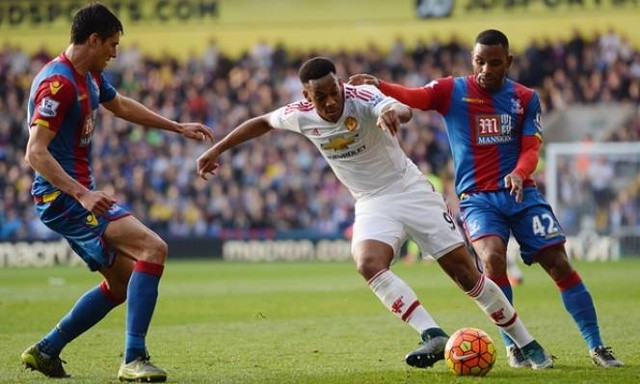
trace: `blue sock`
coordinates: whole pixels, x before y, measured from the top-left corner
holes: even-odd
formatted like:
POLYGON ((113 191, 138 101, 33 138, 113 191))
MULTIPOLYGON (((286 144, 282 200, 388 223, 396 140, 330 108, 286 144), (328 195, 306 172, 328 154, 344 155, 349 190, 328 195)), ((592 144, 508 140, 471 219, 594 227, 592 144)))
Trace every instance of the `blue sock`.
POLYGON ((85 293, 75 304, 71 311, 65 315, 62 319, 37 345, 42 352, 50 356, 58 356, 63 348, 70 342, 100 321, 110 311, 122 302, 114 298, 108 290, 104 281, 102 284, 85 293))
POLYGON ((125 342, 125 363, 147 355, 145 337, 153 314, 157 299, 158 293, 158 285, 164 267, 162 265, 141 261, 137 261, 129 282, 127 294, 128 299, 127 316, 127 326, 125 342))
POLYGON ((563 302, 566 309, 572 316, 589 348, 591 350, 603 344, 600 334, 595 307, 591 296, 578 274, 576 272, 561 281, 556 283, 560 289, 563 302))
MULTIPOLYGON (((487 276, 497 284, 504 294, 510 303, 513 304, 513 294, 512 287, 508 279, 508 275, 503 275, 499 276, 487 276)), ((507 334, 500 328, 499 331, 502 339, 504 343, 507 347, 511 346, 515 344, 507 334)))

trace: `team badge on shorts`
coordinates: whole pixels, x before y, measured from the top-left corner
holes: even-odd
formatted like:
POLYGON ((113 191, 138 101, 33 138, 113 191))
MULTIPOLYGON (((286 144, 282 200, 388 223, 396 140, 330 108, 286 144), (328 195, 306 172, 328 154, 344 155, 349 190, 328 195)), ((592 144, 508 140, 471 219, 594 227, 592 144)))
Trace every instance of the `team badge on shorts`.
POLYGON ((347 116, 344 123, 345 125, 347 130, 351 132, 357 130, 358 126, 358 122, 354 117, 350 116, 347 116))

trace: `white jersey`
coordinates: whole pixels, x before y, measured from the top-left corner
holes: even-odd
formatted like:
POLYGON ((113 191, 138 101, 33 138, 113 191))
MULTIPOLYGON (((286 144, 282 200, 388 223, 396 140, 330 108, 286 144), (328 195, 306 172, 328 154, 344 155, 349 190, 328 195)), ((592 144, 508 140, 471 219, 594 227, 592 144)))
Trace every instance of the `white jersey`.
POLYGON ((375 87, 366 85, 360 86, 352 86, 344 84, 343 88, 344 100, 344 112, 336 123, 327 122, 318 115, 313 104, 307 101, 301 101, 289 104, 270 113, 269 124, 276 129, 285 129, 301 133, 314 143, 335 173, 337 177, 350 191, 356 199, 377 196, 383 193, 396 192, 403 189, 403 181, 407 177, 412 178, 421 174, 416 165, 409 159, 401 148, 396 138, 376 125, 377 119, 384 107, 398 101, 384 95, 375 87))

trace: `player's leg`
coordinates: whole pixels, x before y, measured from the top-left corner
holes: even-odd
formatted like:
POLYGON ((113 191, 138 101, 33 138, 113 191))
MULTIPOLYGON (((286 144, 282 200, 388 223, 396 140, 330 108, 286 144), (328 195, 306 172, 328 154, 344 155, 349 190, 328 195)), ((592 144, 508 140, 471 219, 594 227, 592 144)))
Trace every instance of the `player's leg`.
MULTIPOLYGON (((113 308, 123 302, 125 297, 122 292, 113 291, 107 281, 102 283, 87 292, 77 301, 73 307, 47 335, 36 344, 24 351, 21 357, 24 364, 29 368, 37 370, 50 377, 65 377, 66 373, 63 368, 59 355, 64 347, 73 340, 100 321, 113 308)), ((120 261, 114 259, 115 253, 106 247, 101 235, 108 224, 111 216, 97 218, 89 213, 75 200, 63 194, 58 194, 57 198, 50 202, 37 204, 36 209, 41 218, 46 225, 65 237, 74 251, 85 261, 91 270, 102 270, 112 264, 119 269, 120 261)), ((118 206, 114 206, 111 212, 120 216, 129 214, 118 206)))
POLYGON ((429 328, 438 328, 437 324, 420 303, 415 293, 410 286, 390 270, 390 265, 393 258, 393 249, 387 244, 374 240, 363 240, 354 246, 353 255, 358 271, 364 278, 371 289, 390 312, 420 333, 429 328))
POLYGON ((385 306, 396 316, 420 333, 426 329, 438 327, 433 319, 421 305, 414 291, 400 278, 389 269, 394 256, 392 247, 385 243, 375 240, 364 240, 355 244, 352 251, 358 272, 362 275, 371 289, 385 306))
MULTIPOLYGON (((130 269, 131 261, 123 258, 117 258, 112 266, 100 268, 100 272, 106 277, 99 285, 88 291, 82 296, 78 300, 73 307, 47 335, 37 344, 38 349, 44 354, 51 356, 58 356, 64 347, 69 343, 96 324, 110 312, 114 308, 126 300, 126 290, 122 290, 122 284, 119 288, 114 286, 118 283, 104 271, 124 269, 130 269)), ((126 288, 126 280, 123 285, 126 288)))
MULTIPOLYGON (((504 216, 503 208, 506 204, 499 193, 479 193, 465 196, 461 199, 461 217, 468 235, 472 242, 473 249, 481 263, 483 273, 497 285, 507 298, 513 306, 513 290, 507 274, 507 243, 510 233, 509 225, 504 216)), ((529 362, 514 342, 502 329, 500 335, 505 345, 508 362, 511 367, 517 368, 529 366, 529 362)))
POLYGON ((442 196, 430 190, 426 190, 406 196, 402 199, 406 212, 402 207, 397 209, 402 213, 403 220, 406 224, 408 234, 412 237, 424 252, 430 254, 451 277, 460 286, 474 299, 487 314, 491 314, 501 309, 504 313, 506 307, 511 308, 512 315, 505 314, 506 319, 494 320, 499 323, 504 322, 504 326, 513 333, 519 335, 519 341, 525 344, 531 343, 533 339, 519 322, 515 313, 504 296, 495 294, 499 289, 490 281, 486 284, 468 252, 463 238, 453 219, 450 214, 442 196))
MULTIPOLYGON (((483 266, 483 273, 498 286, 510 303, 513 305, 513 293, 512 286, 507 274, 506 249, 507 247, 501 238, 497 236, 487 236, 478 239, 473 244, 474 249, 483 266)), ((524 356, 522 352, 510 337, 502 330, 500 330, 500 335, 505 345, 508 362, 511 367, 518 368, 530 366, 529 362, 524 356)))
POLYGON ((448 337, 422 305, 414 292, 409 285, 389 269, 394 256, 394 250, 390 245, 376 240, 363 240, 353 246, 352 252, 358 271, 367 282, 370 288, 390 312, 416 330, 422 337, 422 346, 419 351, 409 354, 406 360, 409 365, 423 368, 431 366, 437 361, 444 358, 443 354, 444 346, 448 337))
POLYGON ((157 300, 159 282, 163 272, 168 250, 165 242, 156 234, 131 215, 112 223, 106 228, 105 236, 109 245, 117 250, 121 254, 136 260, 127 287, 127 317, 124 361, 119 371, 118 376, 120 380, 133 381, 166 381, 166 372, 150 363, 146 345, 146 335, 150 324, 157 300))
MULTIPOLYGON (((416 215, 406 215, 409 235, 415 239, 422 249, 432 255, 438 262, 443 269, 469 297, 473 299, 478 305, 500 329, 504 330, 515 343, 522 348, 525 355, 531 361, 534 368, 547 368, 553 365, 552 360, 528 332, 517 315, 513 307, 497 285, 480 273, 468 251, 454 221, 450 215, 442 197, 436 194, 420 194, 415 196, 416 201, 423 200, 424 211, 417 219, 412 219, 416 215)), ((476 231, 478 223, 471 221, 472 229, 476 231)), ((413 209, 417 209, 417 204, 413 209)))
MULTIPOLYGON (((36 369, 52 377, 64 377, 65 373, 57 362, 62 349, 69 343, 99 322, 114 308, 125 300, 126 290, 118 290, 116 294, 110 287, 114 284, 108 284, 105 279, 102 283, 87 292, 77 301, 73 307, 47 335, 36 344, 23 353, 23 362, 31 368, 36 369), (45 360, 53 358, 54 363, 49 363, 45 360), (44 368, 47 364, 50 368, 44 368)), ((119 263, 117 260, 113 267, 118 268, 119 263)))
POLYGON ((525 264, 530 264, 534 261, 538 262, 552 278, 560 290, 563 304, 574 320, 587 344, 595 364, 607 367, 622 366, 621 362, 615 358, 609 349, 604 346, 600 334, 595 307, 591 295, 577 272, 570 264, 564 247, 565 237, 561 227, 550 206, 537 190, 532 188, 526 190, 519 218, 512 226, 513 232, 521 248, 521 255, 525 264))
POLYGON ((401 223, 391 216, 398 211, 394 209, 384 209, 385 205, 394 203, 393 199, 379 198, 364 202, 360 201, 356 203, 356 216, 353 228, 352 253, 358 271, 367 282, 370 288, 390 312, 420 333, 424 344, 420 353, 407 356, 407 363, 412 366, 427 367, 439 360, 443 359, 444 344, 448 336, 438 325, 420 302, 415 293, 408 284, 390 270, 390 266, 397 256, 399 247, 406 236, 401 223))
POLYGON ((600 334, 596 311, 591 295, 578 273, 570 264, 563 245, 559 244, 541 250, 535 259, 553 279, 560 291, 562 300, 566 310, 570 313, 589 348, 594 364, 605 367, 614 367, 623 366, 622 362, 615 358, 610 349, 605 347, 600 334))
POLYGON ((533 369, 552 368, 553 361, 540 345, 529 333, 519 318, 515 310, 506 297, 495 283, 481 274, 474 265, 465 247, 460 246, 437 258, 438 262, 443 269, 470 298, 475 302, 500 330, 506 333, 522 351, 524 355, 530 362, 533 369))

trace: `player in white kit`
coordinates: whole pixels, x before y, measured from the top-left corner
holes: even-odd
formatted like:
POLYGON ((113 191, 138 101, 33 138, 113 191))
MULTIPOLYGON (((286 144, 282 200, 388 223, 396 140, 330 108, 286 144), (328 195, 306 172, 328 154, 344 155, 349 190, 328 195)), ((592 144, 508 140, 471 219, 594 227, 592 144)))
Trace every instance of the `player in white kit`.
POLYGON ((420 368, 429 367, 443 358, 444 347, 448 337, 422 305, 411 288, 389 269, 406 237, 411 236, 424 252, 433 256, 445 271, 467 295, 473 299, 495 324, 510 335, 531 361, 534 368, 547 368, 553 365, 551 358, 527 331, 513 308, 497 285, 481 275, 474 265, 443 199, 400 147, 395 135, 401 123, 411 120, 412 112, 408 107, 384 95, 374 86, 347 86, 338 78, 334 64, 328 58, 316 57, 305 62, 301 67, 299 73, 305 99, 285 106, 265 115, 250 119, 240 125, 198 158, 197 169, 200 176, 205 179, 218 168, 217 158, 225 151, 274 129, 284 129, 300 133, 312 141, 322 154, 339 179, 350 191, 356 200, 354 226, 351 251, 358 270, 375 294, 389 310, 421 334, 421 347, 405 356, 407 364, 420 368))

